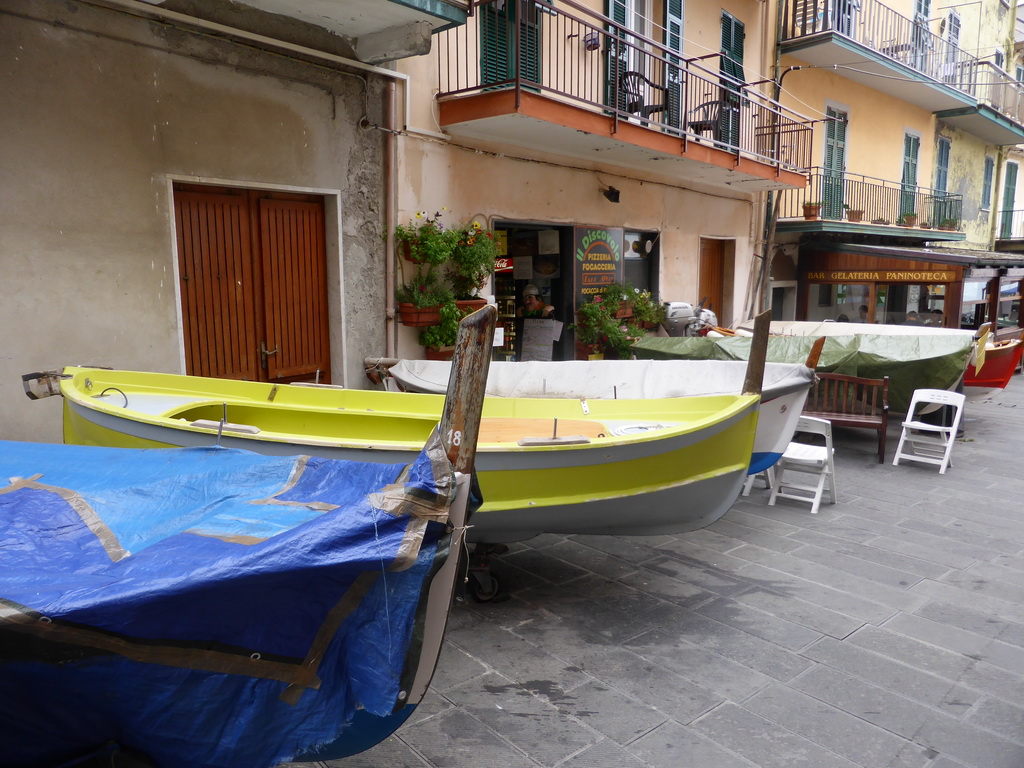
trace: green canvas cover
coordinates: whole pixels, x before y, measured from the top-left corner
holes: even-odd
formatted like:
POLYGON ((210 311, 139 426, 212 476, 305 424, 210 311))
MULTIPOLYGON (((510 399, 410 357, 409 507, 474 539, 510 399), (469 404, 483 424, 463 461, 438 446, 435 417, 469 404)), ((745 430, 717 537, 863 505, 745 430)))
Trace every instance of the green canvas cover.
MULTIPOLYGON (((954 389, 962 377, 973 348, 973 342, 968 336, 859 334, 848 336, 828 336, 815 370, 871 378, 890 377, 888 401, 892 413, 904 413, 909 406, 914 390, 921 388, 954 389)), ((749 357, 752 338, 737 336, 720 338, 662 337, 649 337, 642 339, 632 348, 637 359, 745 360, 749 357)), ((817 337, 799 336, 773 336, 768 339, 767 362, 804 363, 817 337)))

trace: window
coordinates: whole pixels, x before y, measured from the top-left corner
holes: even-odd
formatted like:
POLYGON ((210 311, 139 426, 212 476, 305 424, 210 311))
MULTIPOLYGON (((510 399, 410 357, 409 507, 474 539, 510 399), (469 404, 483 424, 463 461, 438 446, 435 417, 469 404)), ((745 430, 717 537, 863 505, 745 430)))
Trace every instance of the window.
POLYGON ((994 179, 994 160, 991 156, 986 156, 985 161, 983 186, 982 190, 981 209, 986 210, 991 209, 992 195, 992 191, 994 179))
POLYGON ((1020 323, 1021 281, 1017 276, 1013 278, 1004 278, 1000 279, 999 298, 997 309, 997 320, 998 328, 1018 327, 1020 323))
POLYGON ((987 319, 987 311, 989 300, 989 291, 990 281, 986 278, 980 279, 969 279, 964 281, 960 325, 961 329, 977 330, 987 319))
POLYGON ((1024 66, 1018 65, 1016 68, 1015 79, 1019 82, 1024 82, 1024 66))
POLYGON ((994 53, 994 63, 998 68, 1003 69, 1005 61, 1005 56, 1002 50, 996 50, 994 53))

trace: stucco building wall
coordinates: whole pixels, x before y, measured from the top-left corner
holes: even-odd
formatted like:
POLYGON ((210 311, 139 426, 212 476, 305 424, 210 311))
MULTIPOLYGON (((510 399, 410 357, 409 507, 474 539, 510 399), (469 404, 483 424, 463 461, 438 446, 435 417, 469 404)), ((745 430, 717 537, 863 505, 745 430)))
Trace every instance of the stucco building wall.
POLYGON ((0 240, 0 274, 5 294, 0 306, 0 439, 60 440, 60 398, 30 404, 21 391, 20 374, 78 363, 183 373, 183 350, 171 190, 172 180, 311 192, 325 196, 333 379, 361 386, 363 356, 380 352, 384 344, 384 301, 382 133, 357 127, 368 104, 370 122, 379 123, 382 83, 374 74, 341 72, 331 67, 114 11, 77 4, 0 0, 0 240))

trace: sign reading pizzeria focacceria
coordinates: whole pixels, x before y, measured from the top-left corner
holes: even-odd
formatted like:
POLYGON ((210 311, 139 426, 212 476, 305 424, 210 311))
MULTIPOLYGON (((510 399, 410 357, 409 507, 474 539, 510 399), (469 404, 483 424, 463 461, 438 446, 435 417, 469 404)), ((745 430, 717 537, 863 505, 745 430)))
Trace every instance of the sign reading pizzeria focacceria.
POLYGON ((623 230, 619 228, 604 229, 585 227, 576 227, 574 231, 574 268, 576 304, 585 303, 592 296, 601 292, 606 286, 616 282, 622 282, 624 273, 622 257, 623 239, 623 230))
POLYGON ((899 270, 856 270, 854 271, 813 271, 807 273, 807 280, 814 282, 888 282, 934 283, 953 282, 957 279, 955 271, 899 270))

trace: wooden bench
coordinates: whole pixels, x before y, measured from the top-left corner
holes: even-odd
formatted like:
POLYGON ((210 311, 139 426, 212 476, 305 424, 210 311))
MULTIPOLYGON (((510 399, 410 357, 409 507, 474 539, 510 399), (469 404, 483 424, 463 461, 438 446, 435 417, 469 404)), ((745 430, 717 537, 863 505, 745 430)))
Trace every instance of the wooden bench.
POLYGON ((804 414, 826 419, 836 426, 873 429, 878 432, 878 463, 884 463, 885 446, 889 407, 887 398, 889 378, 873 379, 830 373, 818 372, 803 410, 804 414))

